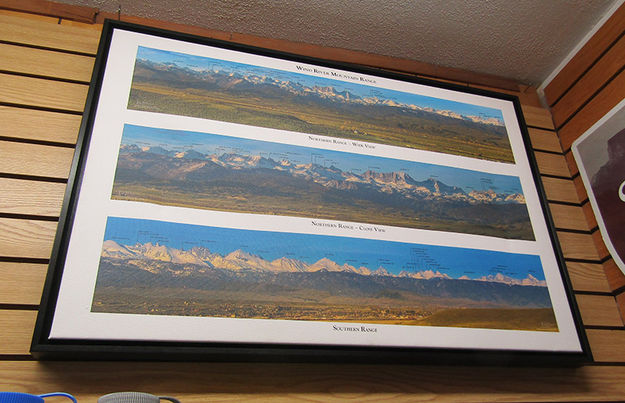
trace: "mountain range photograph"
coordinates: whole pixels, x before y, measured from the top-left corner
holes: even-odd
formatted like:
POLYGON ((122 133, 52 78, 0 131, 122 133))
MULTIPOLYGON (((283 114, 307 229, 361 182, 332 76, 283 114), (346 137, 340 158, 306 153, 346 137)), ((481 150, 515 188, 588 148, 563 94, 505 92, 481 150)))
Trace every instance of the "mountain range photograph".
POLYGON ((290 131, 351 139, 509 163, 514 161, 502 113, 497 109, 379 87, 354 73, 318 70, 302 65, 294 72, 144 47, 139 47, 134 70, 128 105, 129 109, 201 118, 290 131), (339 76, 348 80, 332 78, 339 76))
POLYGON ((210 134, 126 125, 120 148, 112 192, 112 199, 233 212, 314 218, 483 235, 513 239, 534 240, 533 232, 519 179, 515 177, 423 163, 210 134))
POLYGON ((441 326, 543 331, 558 331, 539 256, 532 255, 355 238, 213 227, 148 220, 108 217, 92 306, 93 312, 284 320, 326 321, 421 326, 441 326))

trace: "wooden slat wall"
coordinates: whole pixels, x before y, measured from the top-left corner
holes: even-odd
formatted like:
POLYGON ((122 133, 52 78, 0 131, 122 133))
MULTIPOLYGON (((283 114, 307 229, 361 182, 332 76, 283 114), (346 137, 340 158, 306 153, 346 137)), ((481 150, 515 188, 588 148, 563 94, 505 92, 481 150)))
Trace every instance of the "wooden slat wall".
POLYGON ((545 96, 551 108, 555 125, 564 151, 567 164, 573 176, 575 186, 587 224, 587 229, 596 245, 597 258, 605 271, 610 289, 619 303, 621 316, 625 321, 625 276, 617 267, 604 244, 601 235, 571 150, 571 144, 625 97, 625 3, 615 12, 579 52, 548 85, 545 89, 545 96))
MULTIPOLYGON (((98 396, 114 391, 135 390, 178 396, 183 402, 232 401, 246 400, 253 401, 356 401, 405 400, 476 401, 621 400, 625 394, 625 331, 612 290, 617 281, 606 275, 604 269, 610 262, 601 260, 579 193, 564 156, 549 111, 540 107, 534 89, 518 86, 520 98, 567 266, 596 362, 577 369, 430 366, 423 362, 413 366, 371 365, 292 364, 37 362, 31 359, 28 350, 75 141, 101 26, 4 10, 0 11, 0 161, 0 259, 0 389, 36 393, 62 390, 75 394, 81 402, 95 402, 98 396)), ((270 40, 256 45, 271 47, 270 40)), ((374 66, 377 58, 366 61, 374 66)))

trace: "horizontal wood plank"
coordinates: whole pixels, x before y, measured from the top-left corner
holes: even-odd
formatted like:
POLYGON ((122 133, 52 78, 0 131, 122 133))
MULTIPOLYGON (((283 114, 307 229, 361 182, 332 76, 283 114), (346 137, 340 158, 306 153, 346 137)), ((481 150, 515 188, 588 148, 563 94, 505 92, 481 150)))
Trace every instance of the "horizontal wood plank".
POLYGON ((558 154, 554 154, 537 151, 535 153, 536 160, 539 170, 542 175, 553 175, 568 178, 571 176, 564 156, 558 154))
POLYGON ((589 67, 598 60, 603 52, 622 34, 625 23, 625 4, 617 10, 567 64, 549 84, 545 87, 544 92, 547 102, 551 106, 578 80, 589 67))
POLYGON ((13 45, 0 43, 0 70, 18 73, 86 82, 90 82, 95 57, 78 55, 13 45))
POLYGON ((625 71, 623 71, 612 80, 589 102, 578 112, 559 130, 559 134, 563 149, 566 151, 571 147, 572 143, 591 127, 595 123, 621 101, 625 98, 625 71))
POLYGON ((37 311, 13 310, 0 309, 0 329, 3 329, 0 333, 0 355, 6 355, 15 354, 20 355, 29 354, 30 347, 37 311))
POLYGON ((11 262, 0 262, 0 304, 36 305, 40 303, 43 286, 47 269, 47 265, 43 264, 21 263, 11 262))
POLYGON ((561 146, 557 134, 553 131, 535 128, 528 128, 528 132, 530 137, 531 144, 533 149, 540 151, 558 152, 558 153, 562 152, 561 146))
POLYGON ((574 182, 572 180, 547 177, 542 177, 541 179, 545 190, 546 196, 549 201, 571 203, 579 203, 580 201, 574 182))
POLYGON ((583 209, 580 207, 567 205, 553 204, 549 205, 556 228, 560 229, 564 229, 585 231, 589 231, 590 229, 585 217, 583 209))
POLYGON ((526 105, 522 105, 522 110, 526 124, 533 127, 549 130, 554 130, 554 126, 551 115, 550 111, 541 107, 538 107, 526 105))
POLYGON ((608 326, 623 327, 623 322, 619 313, 615 298, 610 296, 586 295, 580 294, 582 295, 576 295, 576 298, 584 326, 608 326))
POLYGON ((598 362, 614 362, 625 363, 625 341, 625 330, 608 330, 588 329, 586 332, 592 352, 594 360, 598 362))
POLYGON ((64 183, 60 183, 36 181, 4 178, 0 178, 0 189, 2 189, 3 195, 0 199, 0 213, 20 214, 44 216, 58 217, 60 212, 66 186, 64 183))
POLYGON ((53 178, 67 179, 74 152, 73 148, 60 147, 19 143, 8 141, 0 141, 0 147, 3 157, 0 161, 0 172, 12 174, 38 176, 53 178))
POLYGON ((29 15, 12 11, 0 10, 0 40, 13 43, 31 45, 67 51, 79 52, 92 55, 96 54, 100 36, 100 32, 89 27, 84 24, 80 25, 58 24, 58 18, 29 15))
POLYGON ((58 222, 18 219, 0 218, 0 256, 7 257, 49 259, 58 222))
POLYGON ((561 245, 564 257, 570 259, 578 259, 595 261, 599 261, 600 259, 597 253, 593 240, 592 235, 591 235, 558 231, 557 235, 561 245))
POLYGON ((13 142, 9 141, 0 141, 0 151, 2 155, 0 159, 0 172, 12 174, 37 176, 66 179, 69 174, 70 167, 74 152, 72 148, 48 146, 13 142))
POLYGON ((0 388, 31 393, 44 393, 53 390, 66 390, 82 401, 95 402, 99 396, 119 390, 139 390, 161 395, 173 396, 186 403, 255 401, 288 402, 342 402, 346 401, 369 402, 461 401, 465 402, 542 401, 557 399, 563 401, 579 401, 620 400, 625 394, 625 368, 593 366, 578 368, 521 368, 411 365, 413 366, 334 364, 272 364, 218 363, 208 365, 200 363, 181 363, 49 362, 9 361, 0 366, 0 388))
POLYGON ((445 401, 481 402, 544 401, 556 399, 562 401, 578 401, 621 400, 625 393, 625 367, 590 366, 578 368, 522 368, 410 365, 412 366, 337 364, 303 364, 191 363, 40 362, 26 361, 6 361, 0 368, 0 389, 32 393, 43 393, 55 390, 64 390, 73 394, 81 401, 95 402, 99 396, 116 391, 137 390, 155 394, 173 396, 186 403, 255 401, 288 402, 298 401, 317 402, 356 401, 360 402, 445 401))
POLYGON ((554 122, 557 128, 562 125, 579 109, 604 85, 617 73, 625 66, 625 36, 622 36, 599 60, 588 72, 584 74, 564 96, 553 106, 551 110, 554 122))
POLYGON ((5 106, 0 105, 0 119, 3 123, 0 127, 0 136, 22 139, 54 142, 68 144, 75 144, 78 134, 81 121, 81 116, 72 114, 52 112, 5 106))
POLYGON ((606 275, 601 264, 597 264, 576 262, 566 262, 566 268, 574 290, 576 291, 599 292, 611 292, 611 289, 607 280, 606 275))
POLYGON ((88 89, 87 84, 79 84, 6 74, 0 74, 0 102, 16 105, 20 105, 66 111, 75 112, 82 112, 84 108, 88 89))

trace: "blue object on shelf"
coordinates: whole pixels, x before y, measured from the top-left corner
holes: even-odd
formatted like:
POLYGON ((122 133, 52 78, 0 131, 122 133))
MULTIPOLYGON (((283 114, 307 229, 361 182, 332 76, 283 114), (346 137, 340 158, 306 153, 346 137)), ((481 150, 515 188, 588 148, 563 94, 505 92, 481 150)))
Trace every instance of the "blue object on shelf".
POLYGON ((62 396, 70 399, 73 403, 77 403, 77 400, 73 396, 66 393, 59 392, 36 395, 29 394, 16 392, 0 392, 0 403, 45 403, 44 397, 62 396))

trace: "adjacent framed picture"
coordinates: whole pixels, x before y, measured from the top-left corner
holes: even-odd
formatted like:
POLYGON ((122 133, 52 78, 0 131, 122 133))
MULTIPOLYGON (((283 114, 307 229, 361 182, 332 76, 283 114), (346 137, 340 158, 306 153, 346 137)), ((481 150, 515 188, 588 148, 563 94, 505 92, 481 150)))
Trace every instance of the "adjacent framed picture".
POLYGON ((623 231, 625 224, 625 217, 623 213, 625 206, 625 100, 623 100, 574 142, 572 146, 573 155, 578 166, 582 180, 587 191, 589 200, 594 213, 605 244, 618 267, 625 275, 625 235, 623 231))
POLYGON ((35 357, 257 360, 346 360, 423 362, 420 357, 481 362, 504 357, 508 361, 554 357, 560 362, 588 357, 586 345, 538 177, 517 98, 356 66, 335 63, 117 22, 108 21, 105 25, 32 346, 35 357))

